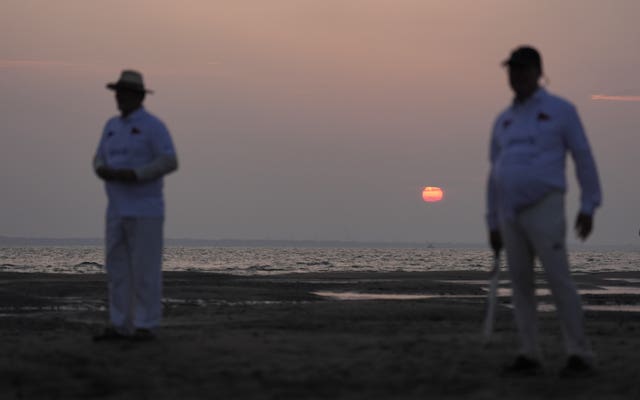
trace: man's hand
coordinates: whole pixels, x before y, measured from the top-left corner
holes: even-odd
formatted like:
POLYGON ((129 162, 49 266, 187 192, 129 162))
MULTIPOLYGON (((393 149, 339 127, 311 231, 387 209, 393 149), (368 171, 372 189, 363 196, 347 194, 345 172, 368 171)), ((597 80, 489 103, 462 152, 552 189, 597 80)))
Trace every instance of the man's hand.
POLYGON ((593 227, 593 217, 594 216, 582 213, 579 213, 576 218, 575 227, 576 235, 583 241, 587 239, 591 232, 593 227))
POLYGON ((117 170, 113 170, 114 178, 115 180, 123 182, 133 182, 137 181, 137 177, 134 171, 130 169, 115 169, 117 170))
POLYGON ((99 166, 95 171, 98 176, 102 179, 106 181, 109 181, 114 179, 113 174, 113 170, 109 168, 104 166, 99 166))
POLYGON ((113 169, 103 166, 96 169, 96 174, 102 179, 106 181, 137 182, 137 177, 134 171, 130 169, 113 169))
POLYGON ((491 230, 489 233, 489 239, 490 245, 496 255, 500 252, 503 246, 503 244, 501 234, 499 230, 491 230))

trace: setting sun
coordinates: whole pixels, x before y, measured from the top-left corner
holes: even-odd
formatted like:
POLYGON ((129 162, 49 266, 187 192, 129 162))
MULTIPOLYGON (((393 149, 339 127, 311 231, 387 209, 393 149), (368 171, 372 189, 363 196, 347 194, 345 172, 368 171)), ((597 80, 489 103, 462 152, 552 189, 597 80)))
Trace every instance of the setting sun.
POLYGON ((432 187, 428 186, 423 188, 422 195, 422 199, 426 202, 438 202, 442 200, 444 195, 444 191, 441 188, 437 187, 432 187))

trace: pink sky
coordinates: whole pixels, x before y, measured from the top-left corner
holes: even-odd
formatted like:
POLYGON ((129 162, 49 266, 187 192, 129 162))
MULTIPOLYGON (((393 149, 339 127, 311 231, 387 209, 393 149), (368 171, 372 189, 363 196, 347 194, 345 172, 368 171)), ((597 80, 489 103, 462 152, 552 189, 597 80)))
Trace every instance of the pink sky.
MULTIPOLYGON (((639 96, 637 78, 640 56, 633 50, 640 40, 640 5, 635 1, 444 1, 404 0, 136 1, 111 2, 7 0, 0 5, 0 88, 3 98, 3 139, 0 180, 3 189, 2 234, 34 236, 101 236, 105 197, 89 166, 104 121, 116 112, 112 94, 103 88, 125 68, 139 68, 155 94, 147 99, 147 108, 165 120, 173 133, 182 168, 165 182, 168 202, 167 237, 386 240, 484 242, 484 185, 487 169, 487 144, 493 118, 511 99, 501 62, 513 47, 525 43, 537 46, 542 53, 550 89, 576 103, 594 148, 605 191, 605 205, 597 215, 593 243, 636 243, 638 228, 634 209, 640 202, 636 161, 640 141, 637 104, 630 102, 592 101, 592 95, 639 96), (420 199, 423 186, 441 186, 447 193, 444 201, 428 205, 420 199)), ((571 176, 568 208, 571 215, 576 211, 576 184, 571 176)))

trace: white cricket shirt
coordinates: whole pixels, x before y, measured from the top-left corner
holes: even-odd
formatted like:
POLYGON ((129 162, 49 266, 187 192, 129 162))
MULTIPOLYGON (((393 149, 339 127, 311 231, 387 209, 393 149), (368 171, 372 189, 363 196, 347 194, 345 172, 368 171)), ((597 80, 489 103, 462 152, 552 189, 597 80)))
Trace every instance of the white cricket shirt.
POLYGON ((108 199, 107 217, 164 217, 163 182, 162 174, 175 169, 176 152, 170 135, 163 122, 148 112, 144 108, 140 108, 124 118, 118 116, 111 118, 106 124, 95 157, 96 166, 101 165, 116 169, 133 169, 140 180, 135 182, 104 181, 108 199), (174 160, 174 167, 157 173, 151 173, 145 172, 158 163, 156 162, 157 160, 169 157, 174 160))
POLYGON ((538 202, 551 191, 566 191, 567 184, 565 174, 566 157, 569 153, 574 160, 578 181, 581 189, 580 206, 581 212, 591 215, 601 203, 601 191, 595 162, 586 136, 575 107, 569 102, 561 98, 550 94, 545 89, 541 88, 523 102, 515 102, 499 115, 494 124, 490 147, 491 170, 489 175, 487 195, 487 222, 490 229, 497 229, 501 220, 512 218, 520 211, 538 202))

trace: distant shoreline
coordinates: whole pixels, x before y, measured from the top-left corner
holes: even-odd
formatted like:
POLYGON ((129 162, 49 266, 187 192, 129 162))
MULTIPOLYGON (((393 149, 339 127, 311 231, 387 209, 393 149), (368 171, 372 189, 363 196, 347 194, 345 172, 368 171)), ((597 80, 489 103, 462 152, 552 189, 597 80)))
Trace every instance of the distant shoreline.
MULTIPOLYGON (((322 240, 292 240, 270 239, 209 239, 169 238, 164 240, 167 247, 237 247, 298 248, 409 248, 427 249, 431 248, 458 249, 487 249, 487 243, 443 242, 400 242, 366 241, 322 240)), ((103 246, 105 241, 101 238, 73 238, 17 237, 0 235, 0 247, 41 246, 65 247, 70 246, 103 246)), ((603 250, 640 251, 640 244, 586 244, 569 242, 569 250, 603 250)))

